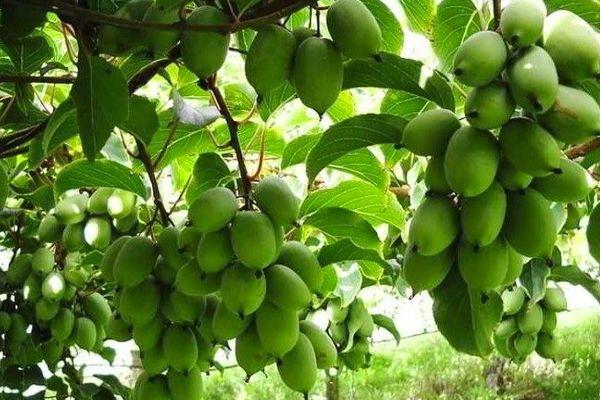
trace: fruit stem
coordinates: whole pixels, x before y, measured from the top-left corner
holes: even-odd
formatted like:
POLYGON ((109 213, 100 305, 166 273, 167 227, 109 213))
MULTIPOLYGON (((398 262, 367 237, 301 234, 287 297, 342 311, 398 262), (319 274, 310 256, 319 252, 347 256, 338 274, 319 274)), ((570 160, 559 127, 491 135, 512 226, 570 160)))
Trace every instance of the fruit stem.
POLYGON ((501 4, 501 0, 492 0, 493 9, 494 21, 494 25, 495 29, 498 29, 500 25, 500 20, 502 11, 501 4))

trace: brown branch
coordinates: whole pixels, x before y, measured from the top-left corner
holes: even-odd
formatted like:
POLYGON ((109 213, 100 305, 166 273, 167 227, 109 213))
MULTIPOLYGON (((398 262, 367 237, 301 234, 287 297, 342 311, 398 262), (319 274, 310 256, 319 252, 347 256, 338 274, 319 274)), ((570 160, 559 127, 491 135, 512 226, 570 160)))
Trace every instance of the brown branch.
POLYGON ((168 149, 169 145, 174 137, 176 131, 179 124, 179 119, 175 118, 172 123, 171 127, 170 128, 169 134, 164 144, 159 153, 155 159, 153 163, 153 167, 156 168, 166 153, 168 149))
POLYGON ((410 188, 407 184, 402 186, 394 187, 390 187, 389 190, 395 195, 399 197, 405 198, 410 196, 410 188))
POLYGON ((230 146, 234 149, 238 164, 242 185, 240 193, 245 200, 245 209, 252 209, 251 192, 251 181, 246 167, 243 153, 239 139, 238 132, 238 124, 233 117, 222 94, 216 84, 216 76, 214 75, 206 80, 207 87, 212 94, 215 101, 220 112, 225 119, 227 124, 230 136, 230 146))
POLYGON ((501 5, 501 0, 492 0, 493 9, 494 21, 494 29, 499 29, 502 10, 501 5))
POLYGON ((28 146, 22 146, 24 147, 19 147, 14 149, 8 150, 4 152, 0 153, 0 159, 8 158, 17 155, 27 153, 29 150, 28 146))
POLYGON ((0 77, 0 83, 42 83, 65 84, 71 84, 75 81, 75 77, 71 75, 59 76, 39 76, 17 75, 6 75, 2 74, 0 77))
POLYGON ((600 137, 597 137, 587 142, 570 148, 565 151, 566 158, 573 159, 584 156, 589 153, 596 149, 600 148, 600 137))

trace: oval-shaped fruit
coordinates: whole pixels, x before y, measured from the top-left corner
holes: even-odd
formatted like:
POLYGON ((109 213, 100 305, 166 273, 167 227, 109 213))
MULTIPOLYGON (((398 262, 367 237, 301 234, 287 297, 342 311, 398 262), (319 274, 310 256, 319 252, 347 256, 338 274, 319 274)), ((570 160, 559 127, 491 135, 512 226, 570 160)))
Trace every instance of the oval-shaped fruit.
POLYGON ((135 207, 136 203, 136 196, 134 193, 120 189, 116 189, 109 197, 107 201, 107 210, 108 214, 114 218, 121 219, 126 217, 132 213, 135 207))
POLYGON ((460 127, 460 122, 454 113, 445 109, 433 109, 420 114, 407 123, 402 135, 402 144, 410 151, 418 155, 427 156, 439 156, 444 154, 448 143, 451 137, 460 127))
POLYGON ((316 357, 317 367, 320 369, 334 368, 337 364, 337 350, 331 338, 328 336, 326 332, 313 322, 308 320, 300 321, 300 330, 311 342, 316 357))
MULTIPOLYGON (((108 211, 107 207, 109 198, 113 193, 115 189, 113 188, 98 188, 90 197, 88 201, 87 207, 87 211, 91 214, 97 215, 106 214, 108 211)), ((140 0, 136 0, 131 3, 136 3, 140 2, 140 0)))
POLYGON ((83 299, 83 309, 89 318, 90 318, 97 324, 104 327, 106 326, 111 315, 111 309, 109 304, 106 298, 99 293, 96 292, 89 295, 83 299))
POLYGON ((432 256, 424 256, 413 250, 408 246, 404 256, 402 273, 404 278, 413 290, 413 294, 425 290, 430 290, 438 286, 444 280, 454 263, 456 250, 451 246, 439 253, 432 256))
POLYGON ((428 190, 434 193, 443 194, 447 194, 452 191, 446 179, 444 165, 444 156, 434 156, 429 159, 426 170, 424 181, 426 186, 428 190))
POLYGON ((553 214, 550 207, 550 202, 543 197, 540 193, 532 189, 525 189, 525 190, 508 193, 507 210, 503 233, 510 246, 523 255, 531 257, 547 257, 551 252, 556 240, 557 233, 557 229, 553 214))
POLYGON ((131 324, 138 325, 142 325, 151 321, 156 315, 160 300, 160 294, 159 289, 153 281, 148 279, 133 287, 127 287, 122 290, 119 305, 119 310, 123 319, 131 324))
POLYGON ((63 274, 59 272, 52 272, 47 275, 42 283, 42 294, 45 299, 52 301, 57 301, 63 298, 64 293, 66 284, 63 274))
MULTIPOLYGON (((182 57, 186 67, 196 74, 200 79, 204 79, 218 71, 223 64, 227 55, 230 39, 230 35, 217 32, 196 32, 188 31, 183 34, 181 42, 181 47, 182 57)), ((189 16, 187 20, 187 24, 198 25, 218 25, 227 23, 228 21, 226 14, 216 7, 210 6, 199 6, 189 16)))
MULTIPOLYGON (((148 29, 141 30, 141 37, 142 41, 154 55, 160 55, 164 54, 175 45, 179 38, 179 31, 172 31, 148 29)), ((147 10, 142 21, 149 23, 162 23, 166 24, 175 23, 180 20, 178 9, 177 7, 168 7, 154 2, 147 10)))
POLYGON ((542 37, 545 19, 547 14, 546 6, 542 0, 513 0, 503 9, 500 21, 500 28, 504 39, 514 47, 525 47, 533 44, 542 37))
POLYGON ((235 355, 238 365, 246 372, 247 378, 262 370, 266 367, 271 360, 266 351, 263 347, 257 334, 255 327, 251 325, 245 332, 236 338, 235 347, 235 355))
POLYGON ((502 185, 505 189, 510 190, 518 190, 527 188, 530 184, 533 179, 533 177, 521 171, 516 168, 511 164, 503 157, 500 162, 498 169, 496 178, 502 185))
POLYGON ((518 327, 517 323, 516 318, 510 317, 501 321, 495 329, 494 332, 495 335, 501 338, 507 338, 513 335, 518 332, 518 327))
POLYGON ((133 338, 136 344, 142 351, 151 349, 159 345, 165 326, 165 321, 161 318, 154 318, 148 323, 141 325, 137 325, 133 327, 133 338))
POLYGON ((22 291, 23 299, 29 302, 34 302, 40 298, 42 294, 41 293, 42 278, 38 274, 32 273, 24 280, 22 291))
POLYGON ((219 187, 209 189, 204 192, 194 201, 190 207, 188 217, 193 226, 202 232, 213 232, 223 229, 234 217, 238 209, 238 202, 233 192, 227 188, 219 187))
POLYGON ((179 238, 179 231, 177 227, 171 226, 163 229, 158 236, 157 243, 160 253, 166 263, 175 271, 179 270, 184 264, 183 258, 178 246, 179 238))
POLYGON ((498 183, 494 182, 485 192, 478 196, 469 198, 464 198, 461 207, 461 222, 462 232, 467 241, 475 245, 486 246, 493 242, 498 236, 502 228, 506 212, 506 195, 504 189, 498 183))
POLYGON ((270 217, 274 224, 284 226, 293 224, 297 220, 299 209, 299 201, 284 180, 275 176, 270 176, 261 180, 255 188, 253 196, 257 204, 261 210, 270 217))
POLYGON ((311 295, 307 286, 298 274, 289 268, 279 264, 277 264, 270 267, 265 270, 266 282, 266 295, 267 299, 277 306, 284 309, 299 311, 307 307, 311 299, 311 295))
POLYGON ((111 225, 109 221, 103 218, 97 217, 92 217, 85 222, 84 233, 84 238, 86 243, 95 249, 105 249, 111 242, 112 236, 111 225))
POLYGON ((62 238, 62 243, 65 249, 69 252, 75 252, 79 250, 86 245, 84 233, 84 223, 77 223, 75 224, 67 225, 63 231, 62 238))
MULTIPOLYGON (((98 46, 101 52, 117 56, 126 54, 138 47, 142 45, 140 30, 127 28, 118 27, 110 25, 100 25, 99 30, 98 46)), ((142 21, 145 14, 149 7, 153 4, 153 0, 133 0, 124 4, 114 15, 117 17, 129 19, 138 21, 142 21)))
POLYGON ((20 343, 27 339, 28 335, 27 330, 28 325, 22 315, 18 313, 13 313, 9 316, 11 317, 11 323, 6 336, 10 343, 11 342, 20 343))
POLYGON ((494 129, 500 127, 509 121, 515 110, 516 104, 507 85, 503 82, 493 82, 488 85, 482 87, 474 88, 468 95, 466 99, 464 113, 470 125, 479 129, 494 129))
POLYGON ((525 301, 525 290, 521 287, 511 287, 502 292, 503 310, 504 314, 509 315, 514 315, 518 313, 522 308, 525 301))
POLYGON ((46 274, 52 271, 55 265, 54 252, 47 248, 41 247, 33 253, 31 261, 31 266, 33 270, 38 272, 42 274, 46 274))
POLYGON ((124 321, 122 317, 117 313, 113 313, 110 318, 106 326, 106 332, 107 338, 120 342, 126 342, 132 338, 132 329, 131 325, 124 321))
POLYGON ((23 253, 19 253, 9 265, 8 269, 6 273, 7 283, 14 285, 22 285, 27 278, 30 274, 32 269, 31 264, 32 258, 32 254, 23 253))
POLYGON ((559 312, 567 310, 567 300, 564 293, 562 289, 558 287, 551 287, 546 289, 544 297, 542 301, 548 310, 556 312, 559 312))
POLYGON ((518 355, 524 357, 530 354, 535 350, 537 343, 537 336, 532 334, 517 334, 514 339, 514 347, 518 355))
POLYGON ((524 263, 524 258, 521 254, 516 251, 509 245, 507 245, 508 249, 508 266, 507 273, 503 281, 503 285, 512 285, 521 274, 523 269, 524 263))
POLYGON ((587 170, 577 163, 568 159, 562 158, 560 161, 559 172, 542 177, 535 178, 530 186, 540 192, 543 196, 552 201, 565 203, 576 202, 586 198, 595 185, 595 182, 587 170))
POLYGON ((541 329, 543 322, 543 311, 541 307, 537 304, 533 304, 532 306, 521 311, 517 316, 518 325, 521 332, 527 334, 534 334, 538 333, 541 329))
POLYGON ((296 28, 292 31, 292 32, 295 38, 297 45, 297 46, 301 44, 305 40, 311 37, 316 36, 317 33, 315 29, 307 27, 301 26, 296 28))
POLYGON ((553 172, 558 170, 560 166, 561 154, 560 148, 550 133, 535 122, 526 118, 514 118, 501 128, 499 138, 504 156, 512 166, 529 175, 536 177, 546 176, 553 172))
POLYGON ((454 63, 454 74, 459 81, 469 86, 483 86, 488 84, 495 80, 503 70, 507 60, 508 54, 507 48, 501 35, 492 31, 482 31, 474 34, 465 40, 458 49, 455 56, 454 63))
POLYGON ((506 242, 499 236, 495 241, 486 246, 482 247, 463 241, 460 246, 458 252, 458 265, 461 275, 470 287, 483 290, 491 290, 501 285, 506 275, 508 266, 508 252, 506 242))
POLYGON ((260 271, 252 270, 247 268, 240 264, 235 264, 226 269, 222 276, 221 285, 221 292, 222 300, 226 307, 232 312, 236 314, 245 316, 254 313, 261 305, 265 297, 267 286, 265 275, 260 271))
POLYGON ((323 280, 323 276, 319 262, 316 256, 307 246, 300 242, 296 241, 286 241, 281 248, 277 263, 284 265, 292 270, 300 276, 311 292, 318 292, 322 286, 323 280))
POLYGON ((317 373, 317 363, 315 353, 310 340, 302 333, 300 333, 297 342, 293 348, 281 358, 277 365, 278 372, 284 383, 291 389, 307 395, 314 385, 316 381, 317 373))
POLYGON ((100 265, 100 269, 102 273, 103 278, 112 283, 115 280, 114 275, 114 263, 118 254, 122 247, 125 243, 131 237, 127 236, 122 236, 113 242, 105 251, 100 265))
POLYGON ((194 322, 201 318, 205 311, 206 307, 206 299, 202 296, 191 296, 175 291, 171 291, 167 300, 171 305, 176 313, 179 321, 190 322, 194 322))
POLYGON ((55 208, 54 214, 59 223, 69 225, 78 223, 84 220, 87 207, 88 197, 83 194, 76 194, 65 198, 58 203, 55 208))
MULTIPOLYGON (((588 244, 588 248, 590 253, 596 260, 600 260, 600 205, 596 205, 593 210, 589 217, 588 225, 586 231, 586 236, 588 244)), ((9 270, 10 273, 10 267, 9 270)))
POLYGON ((50 326, 52 336, 55 340, 60 341, 66 341, 71 334, 74 328, 75 321, 75 317, 73 313, 70 309, 66 308, 61 308, 58 312, 56 316, 52 320, 50 326))
POLYGON ((557 323, 557 313, 553 311, 549 310, 545 309, 547 310, 544 310, 544 319, 541 330, 542 332, 551 333, 556 329, 557 323))
POLYGON ((221 301, 217 306, 212 319, 212 329, 215 340, 221 342, 235 338, 244 332, 248 327, 251 321, 250 316, 244 316, 231 312, 225 304, 221 301))
POLYGON ((285 28, 281 26, 273 24, 269 24, 259 28, 256 36, 252 42, 246 57, 245 68, 246 77, 258 94, 262 95, 280 86, 287 81, 290 75, 296 46, 296 40, 293 34, 285 28))
POLYGON ((61 238, 64 227, 58 220, 54 215, 48 215, 42 219, 38 228, 38 237, 41 242, 50 243, 56 242, 61 238))
POLYGON ((89 351, 93 349, 96 343, 96 334, 97 336, 96 328, 92 320, 88 318, 82 317, 76 318, 74 329, 74 342, 81 348, 89 351))
POLYGON ((187 371, 182 373, 172 369, 168 371, 167 376, 169 392, 172 400, 200 400, 202 396, 202 392, 203 388, 202 383, 202 373, 196 366, 187 371))
POLYGON ((555 359, 559 351, 559 347, 557 339, 552 335, 545 333, 540 333, 537 338, 537 344, 535 350, 541 357, 549 359, 555 359))
POLYGON ((268 302, 264 302, 255 315, 256 330, 261 343, 269 355, 280 358, 292 349, 297 342, 299 331, 299 322, 297 312, 282 309, 268 302))
POLYGON ((222 273, 210 274, 203 273, 194 262, 189 262, 177 272, 175 280, 175 288, 180 292, 190 296, 202 296, 219 291, 222 273))
POLYGON ((121 233, 127 233, 131 231, 135 228, 139 221, 138 217, 139 217, 138 209, 134 207, 131 213, 124 217, 119 219, 115 218, 112 220, 112 224, 117 231, 121 233))
POLYGON ((56 317, 60 309, 60 303, 56 301, 52 301, 44 298, 40 298, 35 305, 35 316, 38 321, 49 321, 56 317))
POLYGON ((203 235, 198 244, 196 255, 196 261, 201 270, 206 273, 216 273, 224 269, 228 266, 233 259, 234 255, 231 243, 230 231, 227 227, 215 232, 208 232, 203 235))
POLYGON ((2 333, 6 333, 10 329, 11 321, 11 316, 7 312, 1 311, 0 312, 0 332, 2 333))
POLYGON ((293 80, 298 95, 303 104, 315 110, 321 115, 335 102, 342 88, 343 74, 343 66, 342 57, 332 41, 323 38, 311 37, 300 44, 296 52, 293 68, 293 80))
POLYGON ((189 328, 176 325, 172 325, 165 330, 163 337, 162 344, 165 357, 169 365, 176 370, 183 372, 188 371, 193 368, 197 360, 198 354, 197 342, 193 331, 189 328))
POLYGON ((410 224, 409 233, 409 241, 413 250, 424 256, 431 256, 439 253, 445 249, 453 242, 460 232, 460 223, 458 210, 453 202, 448 198, 440 196, 427 196, 415 212, 410 224), (432 226, 436 226, 435 230, 431 229, 432 226))
POLYGON ((490 132, 466 126, 461 128, 454 133, 449 142, 444 159, 445 176, 450 187, 457 193, 468 197, 477 196, 490 187, 496 174, 499 163, 500 152, 497 140, 490 132), (478 168, 472 168, 475 164, 478 168))
POLYGON ((558 10, 549 15, 545 21, 543 37, 544 47, 551 56, 561 77, 566 80, 575 82, 588 78, 597 77, 600 72, 600 41, 596 32, 587 22, 577 15, 567 10, 558 10))
POLYGON ((369 9, 360 0, 336 0, 328 9, 326 19, 328 30, 337 48, 348 58, 365 58, 374 56, 379 53, 383 42, 382 33, 377 21, 369 9))
POLYGON ((113 272, 115 280, 119 285, 126 287, 132 287, 140 284, 148 277, 153 269, 159 254, 157 247, 151 239, 145 237, 137 236, 132 237, 123 244, 114 261, 113 272))
POLYGON ((269 265, 276 258, 278 249, 276 236, 273 224, 267 215, 259 212, 247 211, 242 211, 237 213, 233 221, 231 229, 231 239, 233 250, 238 259, 246 266, 253 269, 262 269, 269 265))
POLYGON ((526 49, 521 50, 517 57, 513 59, 507 69, 507 78, 511 92, 517 104, 532 113, 543 113, 550 109, 557 97, 558 91, 558 75, 554 64, 548 53, 543 49, 537 46, 533 46, 526 49))
POLYGON ((138 400, 172 400, 171 396, 169 392, 167 380, 166 376, 162 375, 155 374, 151 374, 146 370, 150 375, 156 375, 154 376, 150 376, 143 380, 139 387, 138 394, 138 400))

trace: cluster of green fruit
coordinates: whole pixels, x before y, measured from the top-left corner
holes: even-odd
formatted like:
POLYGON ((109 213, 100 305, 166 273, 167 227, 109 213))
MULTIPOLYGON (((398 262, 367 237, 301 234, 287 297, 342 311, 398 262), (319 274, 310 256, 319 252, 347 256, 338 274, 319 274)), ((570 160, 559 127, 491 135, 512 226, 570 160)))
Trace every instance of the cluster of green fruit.
POLYGON ((543 358, 554 359, 559 348, 559 344, 553 333, 557 324, 557 313, 567 309, 567 302, 563 291, 558 287, 547 287, 543 298, 537 302, 532 302, 525 290, 520 285, 506 289, 502 294, 504 313, 503 319, 496 328, 493 335, 493 342, 500 354, 517 362, 521 362, 534 351, 543 358))
MULTIPOLYGON (((333 40, 322 38, 315 29, 300 27, 291 32, 281 25, 271 24, 259 27, 247 54, 245 68, 247 79, 259 95, 263 95, 289 81, 293 84, 301 101, 322 115, 337 99, 343 83, 343 58, 365 58, 378 56, 382 43, 382 33, 376 20, 368 8, 360 0, 336 0, 327 11, 327 28, 333 40)), ((181 40, 181 54, 185 65, 201 79, 205 79, 218 71, 226 59, 231 38, 229 33, 186 31, 180 36, 178 32, 147 30, 140 31, 112 26, 102 26, 99 41, 101 52, 116 55, 122 55, 140 48, 144 48, 156 54, 163 54, 181 40)), ((115 14, 119 17, 154 23, 177 23, 181 17, 177 6, 169 8, 152 0, 134 0, 127 3, 115 14)), ((222 26, 230 22, 231 16, 216 6, 204 5, 194 9, 185 20, 185 24, 222 26)))
POLYGON ((521 273, 524 257, 549 259, 559 230, 552 208, 555 203, 572 203, 585 199, 594 185, 589 173, 577 163, 564 157, 560 143, 574 143, 600 132, 600 108, 593 98, 582 90, 558 84, 558 78, 571 82, 594 76, 600 67, 600 41, 596 33, 586 22, 568 11, 558 11, 546 17, 544 2, 537 0, 513 0, 506 8, 501 18, 502 35, 491 31, 477 33, 467 39, 458 50, 455 60, 455 75, 463 83, 475 87, 466 98, 465 113, 469 125, 462 126, 455 114, 446 110, 431 110, 420 115, 406 125, 401 144, 416 154, 430 157, 425 174, 428 195, 413 215, 408 237, 409 242, 404 261, 404 276, 415 291, 429 290, 440 284, 455 264, 470 288, 487 291, 511 284, 521 273), (564 68, 564 64, 575 60, 578 68, 564 68), (533 45, 543 36, 544 48, 533 45), (524 116, 513 117, 518 105, 524 116))
POLYGON ((275 177, 262 179, 253 192, 253 199, 262 211, 240 210, 239 201, 230 189, 218 187, 203 192, 189 207, 188 224, 184 228, 168 227, 160 232, 156 241, 140 236, 123 236, 106 249, 100 270, 107 281, 116 283, 118 287, 113 300, 118 311, 109 319, 107 337, 119 341, 134 340, 140 349, 144 372, 137 382, 135 392, 139 399, 199 399, 202 387, 201 372, 209 370, 218 345, 227 346, 227 342, 234 339, 236 359, 249 377, 275 361, 281 377, 290 388, 303 393, 310 391, 316 380, 318 368, 331 368, 337 363, 337 349, 326 333, 313 323, 300 320, 306 315, 314 293, 318 293, 323 281, 321 267, 315 255, 301 242, 284 240, 284 228, 294 224, 298 215, 299 202, 284 181, 275 177))

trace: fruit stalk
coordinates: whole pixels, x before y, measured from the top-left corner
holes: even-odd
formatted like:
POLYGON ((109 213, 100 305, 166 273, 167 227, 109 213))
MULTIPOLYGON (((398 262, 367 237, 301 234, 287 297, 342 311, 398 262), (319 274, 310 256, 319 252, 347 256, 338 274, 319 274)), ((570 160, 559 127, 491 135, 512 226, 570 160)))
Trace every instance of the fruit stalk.
POLYGON ((501 4, 501 0, 492 0, 493 9, 494 21, 494 28, 497 29, 499 28, 501 15, 502 11, 501 4))

